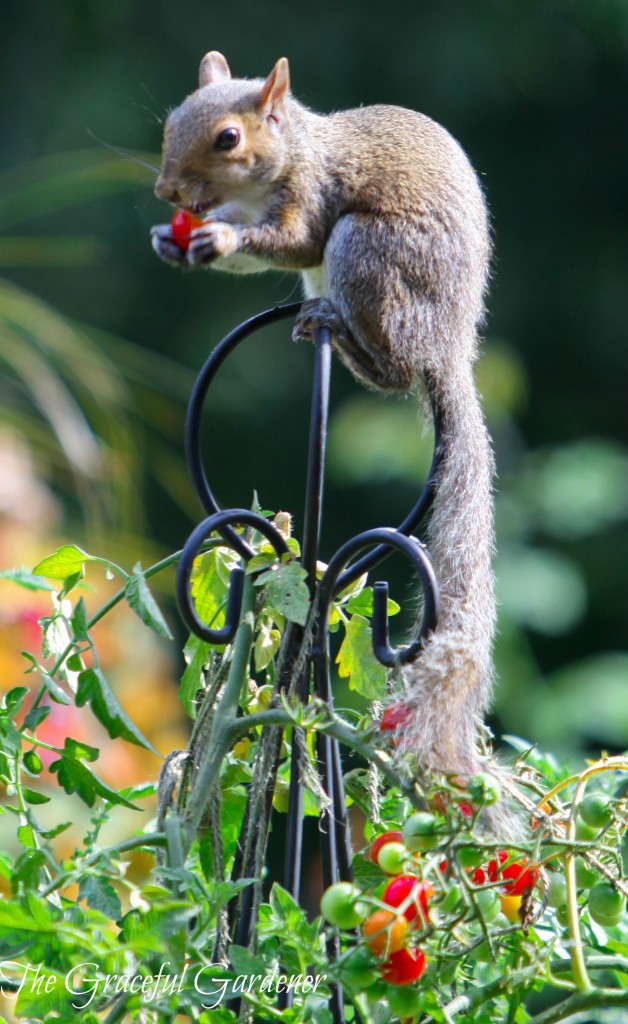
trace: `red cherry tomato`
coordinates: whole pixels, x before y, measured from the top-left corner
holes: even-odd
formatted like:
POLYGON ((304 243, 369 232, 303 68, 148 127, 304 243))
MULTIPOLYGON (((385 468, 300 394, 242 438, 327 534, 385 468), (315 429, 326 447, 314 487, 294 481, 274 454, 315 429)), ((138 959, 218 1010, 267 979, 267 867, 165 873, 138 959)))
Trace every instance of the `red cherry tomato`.
POLYGON ((508 853, 504 850, 498 850, 499 866, 497 860, 493 859, 488 862, 488 866, 487 868, 489 880, 492 882, 497 881, 501 870, 501 866, 508 858, 508 853))
POLYGON ((526 889, 533 888, 536 883, 538 876, 538 870, 533 867, 525 867, 525 862, 515 862, 506 866, 502 872, 502 876, 511 880, 508 884, 504 885, 504 892, 510 896, 523 894, 526 889))
POLYGON ((473 883, 476 885, 484 885, 486 882, 486 873, 482 867, 477 867, 472 876, 473 883))
POLYGON ((391 731, 396 729, 405 725, 411 713, 409 708, 405 705, 400 703, 394 704, 385 709, 379 724, 381 731, 391 731))
POLYGON ((182 250, 187 251, 189 247, 191 239, 191 233, 194 229, 199 227, 204 223, 203 219, 195 216, 185 210, 178 209, 174 214, 171 222, 172 234, 175 242, 182 250))
POLYGON ((393 908, 399 907, 410 898, 412 902, 402 911, 409 923, 419 916, 418 924, 429 917, 428 900, 433 893, 433 888, 430 883, 420 881, 416 875, 410 874, 405 874, 391 880, 383 891, 382 901, 393 908), (419 906, 423 912, 419 915, 419 906))
POLYGON ((390 984, 402 986, 410 984, 418 979, 422 974, 425 968, 426 958, 424 952, 420 949, 410 950, 403 948, 389 956, 382 966, 382 978, 390 984))
POLYGON ((403 841, 401 831, 393 831, 392 830, 384 833, 376 838, 371 844, 369 851, 368 856, 372 863, 378 865, 378 854, 382 847, 388 843, 393 842, 397 842, 399 843, 403 841))

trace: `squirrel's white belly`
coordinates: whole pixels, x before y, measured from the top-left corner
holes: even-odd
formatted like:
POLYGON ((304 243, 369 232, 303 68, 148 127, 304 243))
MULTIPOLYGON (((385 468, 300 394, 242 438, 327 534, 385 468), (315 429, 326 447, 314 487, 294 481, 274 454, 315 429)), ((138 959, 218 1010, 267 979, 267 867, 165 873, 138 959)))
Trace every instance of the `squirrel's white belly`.
POLYGON ((325 262, 324 261, 318 267, 312 268, 301 272, 304 293, 306 299, 328 297, 328 285, 325 262))

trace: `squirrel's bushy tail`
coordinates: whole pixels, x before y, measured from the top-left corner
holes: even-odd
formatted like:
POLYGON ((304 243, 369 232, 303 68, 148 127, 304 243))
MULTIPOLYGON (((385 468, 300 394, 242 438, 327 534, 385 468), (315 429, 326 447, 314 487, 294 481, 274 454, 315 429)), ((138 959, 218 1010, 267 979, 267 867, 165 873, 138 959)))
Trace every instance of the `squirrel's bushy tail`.
POLYGON ((441 607, 438 625, 416 661, 405 670, 406 688, 404 703, 408 710, 397 748, 415 754, 422 765, 470 777, 483 767, 477 743, 483 715, 489 704, 492 685, 492 646, 495 624, 494 578, 491 564, 494 544, 492 487, 494 471, 493 454, 474 379, 471 359, 461 359, 458 365, 432 371, 424 378, 431 403, 441 411, 441 442, 445 449, 436 482, 436 496, 428 534, 428 546, 440 588, 441 607))

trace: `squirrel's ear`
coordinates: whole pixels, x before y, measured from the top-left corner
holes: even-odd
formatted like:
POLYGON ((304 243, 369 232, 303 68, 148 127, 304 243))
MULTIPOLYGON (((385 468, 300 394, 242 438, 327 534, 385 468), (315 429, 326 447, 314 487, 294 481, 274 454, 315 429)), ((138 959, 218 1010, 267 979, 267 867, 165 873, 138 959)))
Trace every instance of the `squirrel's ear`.
POLYGON ((201 88, 208 84, 231 79, 231 72, 228 64, 224 56, 219 51, 209 51, 203 58, 200 65, 199 74, 199 87, 201 88))
POLYGON ((261 88, 258 104, 260 112, 277 121, 281 120, 285 113, 285 99, 290 86, 288 60, 282 57, 277 62, 261 88))

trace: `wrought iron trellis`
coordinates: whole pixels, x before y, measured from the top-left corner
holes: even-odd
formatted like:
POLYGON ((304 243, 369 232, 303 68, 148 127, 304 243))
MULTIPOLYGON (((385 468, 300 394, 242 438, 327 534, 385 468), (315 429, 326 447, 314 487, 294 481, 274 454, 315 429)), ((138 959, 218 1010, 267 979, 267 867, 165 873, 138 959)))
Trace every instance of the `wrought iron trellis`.
MULTIPOLYGON (((423 617, 416 638, 406 647, 395 649, 390 646, 387 612, 388 583, 375 582, 372 626, 374 655, 385 667, 411 662, 418 654, 425 636, 436 626, 439 607, 438 584, 425 546, 413 535, 434 501, 439 467, 444 456, 439 409, 433 409, 435 432, 434 454, 428 478, 415 505, 398 528, 373 528, 350 539, 333 555, 321 580, 316 579, 321 521, 331 365, 331 338, 327 328, 315 331, 315 353, 301 554, 315 617, 311 643, 296 688, 301 700, 307 702, 310 691, 333 708, 329 668, 328 625, 332 599, 396 549, 410 561, 420 577, 423 591, 423 617)), ((267 325, 294 317, 302 303, 292 303, 270 309, 240 324, 217 345, 201 369, 190 397, 186 426, 186 448, 188 468, 196 490, 208 517, 193 531, 184 548, 178 569, 177 596, 180 612, 190 631, 212 644, 224 644, 232 641, 239 625, 245 570, 240 567, 232 570, 224 625, 219 629, 208 628, 198 617, 189 588, 193 563, 206 539, 216 531, 246 564, 255 552, 234 526, 249 526, 262 533, 280 555, 288 551, 285 539, 270 521, 247 509, 220 510, 205 471, 201 439, 202 414, 209 388, 224 361, 243 340, 267 325)), ((338 740, 317 731, 316 752, 321 781, 330 802, 321 814, 321 855, 324 886, 352 878, 351 849, 338 740)), ((292 760, 288 810, 284 886, 298 900, 302 860, 303 822, 303 787, 296 756, 292 760)), ((246 946, 255 926, 250 886, 242 891, 235 941, 246 946)), ((290 649, 285 659, 279 687, 289 684, 304 641, 304 627, 292 626, 290 649)), ((232 878, 249 877, 250 865, 244 863, 243 849, 249 814, 249 801, 233 869, 232 878)), ((331 1006, 334 1024, 345 1024, 342 991, 333 988, 331 1006)), ((265 793, 269 812, 278 765, 276 761, 265 793)), ((328 953, 333 957, 339 954, 339 938, 331 936, 328 953)))

